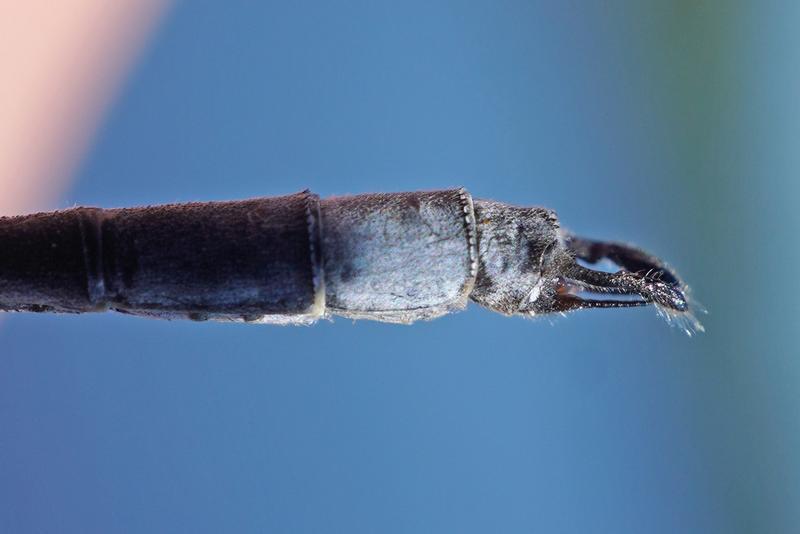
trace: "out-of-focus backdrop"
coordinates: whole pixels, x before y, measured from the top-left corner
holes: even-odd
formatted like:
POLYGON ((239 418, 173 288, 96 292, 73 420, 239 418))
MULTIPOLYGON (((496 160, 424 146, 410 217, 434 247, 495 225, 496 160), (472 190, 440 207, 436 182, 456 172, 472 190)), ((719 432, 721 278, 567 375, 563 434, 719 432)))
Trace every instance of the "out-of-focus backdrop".
POLYGON ((708 333, 690 338, 646 310, 584 312, 551 321, 506 318, 478 308, 410 327, 338 319, 307 328, 154 321, 109 314, 81 316, 7 315, 0 326, 0 532, 439 532, 790 533, 800 524, 800 388, 797 178, 800 173, 800 6, 790 2, 295 2, 103 2, 83 0, 81 10, 0 6, 0 207, 6 213, 82 205, 116 206, 285 194, 309 187, 320 195, 465 186, 477 197, 555 208, 566 226, 585 235, 633 241, 670 260, 711 313, 702 318, 708 333))

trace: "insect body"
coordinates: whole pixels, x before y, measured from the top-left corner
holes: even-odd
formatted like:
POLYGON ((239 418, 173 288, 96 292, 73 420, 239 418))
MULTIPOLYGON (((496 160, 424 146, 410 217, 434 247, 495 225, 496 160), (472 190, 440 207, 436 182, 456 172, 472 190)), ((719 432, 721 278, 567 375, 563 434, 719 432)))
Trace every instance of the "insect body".
POLYGON ((474 200, 464 189, 439 191, 357 195, 322 199, 308 191, 286 196, 226 202, 194 203, 123 209, 75 208, 57 212, 0 218, 0 310, 77 313, 110 310, 149 317, 224 320, 270 323, 307 323, 332 315, 401 323, 433 318, 464 308, 469 299, 502 314, 530 316, 588 308, 626 307, 653 304, 674 317, 690 313, 682 282, 660 260, 636 248, 624 244, 593 241, 573 236, 560 228, 555 213, 547 209, 516 207, 488 200, 474 200), (614 274, 580 266, 579 259, 591 264, 609 258, 621 268, 614 274), (584 292, 602 295, 600 299, 583 298, 584 292))

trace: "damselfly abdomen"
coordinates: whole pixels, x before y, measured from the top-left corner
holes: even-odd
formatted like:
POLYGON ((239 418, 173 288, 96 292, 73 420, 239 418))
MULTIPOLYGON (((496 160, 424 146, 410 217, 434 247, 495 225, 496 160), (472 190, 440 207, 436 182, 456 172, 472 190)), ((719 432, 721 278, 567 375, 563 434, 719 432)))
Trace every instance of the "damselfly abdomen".
POLYGON ((109 310, 151 317, 279 323, 308 323, 330 315, 404 323, 433 318, 464 308, 469 299, 502 314, 532 316, 590 308, 617 308, 653 304, 671 316, 690 315, 683 283, 662 261, 633 246, 582 239, 561 229, 555 213, 547 209, 518 207, 487 200, 475 200, 464 190, 357 195, 322 199, 308 191, 286 196, 225 202, 194 203, 118 209, 79 208, 0 219, 0 310, 79 313, 109 310), (590 269, 578 262, 595 263, 606 258, 621 268, 613 273, 590 269))

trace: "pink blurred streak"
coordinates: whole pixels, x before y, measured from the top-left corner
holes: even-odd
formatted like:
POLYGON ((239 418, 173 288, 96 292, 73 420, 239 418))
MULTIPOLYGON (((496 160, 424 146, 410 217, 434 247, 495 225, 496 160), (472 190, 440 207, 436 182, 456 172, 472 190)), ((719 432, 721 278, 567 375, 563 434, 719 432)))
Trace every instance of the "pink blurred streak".
POLYGON ((168 0, 61 0, 54 2, 43 0, 0 0, 0 215, 28 212, 53 207, 62 193, 127 71, 165 10, 168 0))

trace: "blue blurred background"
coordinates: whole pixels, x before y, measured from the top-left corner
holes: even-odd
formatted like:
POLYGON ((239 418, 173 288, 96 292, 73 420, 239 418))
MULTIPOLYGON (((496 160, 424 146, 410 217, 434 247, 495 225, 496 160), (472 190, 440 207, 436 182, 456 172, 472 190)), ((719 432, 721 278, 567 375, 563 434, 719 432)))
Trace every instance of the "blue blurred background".
POLYGON ((136 67, 61 205, 115 206, 284 194, 308 188, 322 195, 464 186, 477 197, 555 208, 565 226, 584 235, 633 241, 670 260, 711 313, 702 318, 708 333, 689 338, 647 310, 584 312, 550 321, 506 318, 478 308, 408 327, 339 319, 307 328, 153 321, 109 314, 89 316, 10 315, 0 329, 0 532, 537 532, 692 533, 797 532, 800 516, 800 366, 798 346, 798 173, 800 169, 800 6, 787 2, 486 2, 183 2, 173 7, 136 67))

